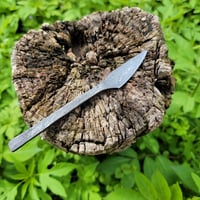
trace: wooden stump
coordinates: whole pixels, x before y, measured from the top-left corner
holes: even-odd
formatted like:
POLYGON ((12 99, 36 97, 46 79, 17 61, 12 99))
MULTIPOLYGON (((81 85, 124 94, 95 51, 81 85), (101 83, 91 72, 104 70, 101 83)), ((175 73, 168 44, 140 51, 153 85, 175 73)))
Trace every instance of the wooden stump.
POLYGON ((111 71, 130 58, 144 50, 149 50, 144 62, 136 73, 122 89, 115 89, 106 91, 99 94, 88 101, 54 124, 41 134, 44 139, 64 150, 81 154, 97 155, 98 154, 115 152, 127 147, 139 137, 153 130, 161 124, 166 109, 169 105, 173 88, 172 65, 167 54, 167 50, 159 22, 157 17, 145 12, 138 8, 123 8, 123 9, 110 12, 98 12, 87 16, 78 21, 70 22, 57 22, 52 25, 44 24, 39 31, 31 30, 20 39, 16 44, 12 55, 13 79, 25 121, 31 126, 36 123, 79 95, 93 87, 99 82, 111 71))

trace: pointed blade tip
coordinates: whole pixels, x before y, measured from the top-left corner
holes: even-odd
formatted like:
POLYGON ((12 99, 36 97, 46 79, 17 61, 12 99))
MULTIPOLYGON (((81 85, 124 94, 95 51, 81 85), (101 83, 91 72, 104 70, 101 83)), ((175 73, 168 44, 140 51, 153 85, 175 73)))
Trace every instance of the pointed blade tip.
POLYGON ((140 54, 144 56, 144 58, 145 58, 148 51, 147 50, 143 50, 140 54))
POLYGON ((135 60, 138 65, 138 67, 137 67, 138 69, 140 65, 141 65, 145 58, 148 52, 147 50, 144 50, 140 52, 140 53, 131 59, 135 60))
MULTIPOLYGON (((120 88, 131 78, 138 69, 143 62, 145 58, 148 51, 146 50, 144 50, 142 51, 134 57, 129 60, 123 64, 118 68, 120 70, 113 70, 116 72, 120 72, 121 77, 124 77, 120 79, 118 79, 117 84, 117 86, 115 87, 113 85, 113 88, 120 88), (127 67, 126 68, 126 70, 124 70, 125 68, 123 67, 127 67), (129 69, 127 69, 128 66, 129 69)), ((120 74, 116 75, 119 76, 119 75, 120 74)))

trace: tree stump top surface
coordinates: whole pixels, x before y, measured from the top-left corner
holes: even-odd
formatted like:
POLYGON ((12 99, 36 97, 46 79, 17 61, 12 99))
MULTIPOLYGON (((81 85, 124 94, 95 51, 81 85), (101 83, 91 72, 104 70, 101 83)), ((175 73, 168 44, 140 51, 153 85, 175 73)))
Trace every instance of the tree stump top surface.
POLYGON ((24 119, 31 126, 72 100, 80 94, 88 90, 99 83, 108 73, 123 63, 143 50, 148 50, 148 54, 143 63, 135 74, 122 89, 114 89, 103 92, 94 97, 55 123, 42 133, 42 138, 64 150, 81 154, 86 154, 93 155, 118 151, 127 147, 139 137, 153 130, 161 124, 166 109, 169 105, 173 88, 172 77, 172 65, 167 54, 167 50, 160 25, 157 17, 145 12, 138 8, 125 8, 109 12, 97 12, 84 17, 78 21, 68 22, 57 22, 52 25, 45 24, 37 31, 32 30, 25 34, 16 44, 12 56, 13 81, 16 89, 24 119))

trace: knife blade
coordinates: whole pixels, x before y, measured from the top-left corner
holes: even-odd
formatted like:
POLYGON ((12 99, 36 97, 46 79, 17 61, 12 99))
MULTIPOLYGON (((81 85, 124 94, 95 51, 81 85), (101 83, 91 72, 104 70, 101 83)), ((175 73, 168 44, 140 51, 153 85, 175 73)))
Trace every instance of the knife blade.
POLYGON ((134 57, 130 59, 119 67, 114 70, 110 73, 109 72, 108 76, 97 85, 91 89, 84 93, 80 95, 73 100, 52 113, 48 116, 40 121, 36 124, 31 127, 11 140, 10 140, 8 144, 9 148, 11 151, 15 151, 21 147, 29 141, 38 135, 43 131, 46 129, 55 122, 61 118, 89 99, 102 91, 109 89, 120 88, 130 79, 137 70, 142 63, 146 56, 147 52, 145 50, 140 53, 134 57))

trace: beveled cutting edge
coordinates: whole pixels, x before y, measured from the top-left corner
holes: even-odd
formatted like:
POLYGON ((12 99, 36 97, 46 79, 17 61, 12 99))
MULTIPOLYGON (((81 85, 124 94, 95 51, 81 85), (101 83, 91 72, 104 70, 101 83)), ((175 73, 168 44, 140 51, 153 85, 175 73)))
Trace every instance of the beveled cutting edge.
POLYGON ((115 88, 121 88, 133 75, 137 70, 142 63, 146 56, 147 52, 148 51, 143 51, 137 55, 121 65, 121 66, 109 73, 108 76, 97 85, 91 89, 84 93, 80 95, 73 100, 52 113, 48 116, 40 121, 29 129, 22 133, 17 136, 10 141, 9 141, 8 145, 11 151, 15 151, 21 147, 29 141, 38 135, 43 131, 46 129, 55 122, 66 115, 67 114, 86 101, 100 92, 108 89, 115 88))

